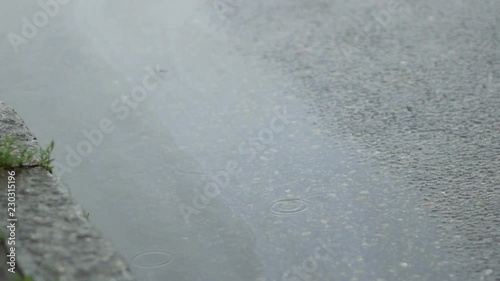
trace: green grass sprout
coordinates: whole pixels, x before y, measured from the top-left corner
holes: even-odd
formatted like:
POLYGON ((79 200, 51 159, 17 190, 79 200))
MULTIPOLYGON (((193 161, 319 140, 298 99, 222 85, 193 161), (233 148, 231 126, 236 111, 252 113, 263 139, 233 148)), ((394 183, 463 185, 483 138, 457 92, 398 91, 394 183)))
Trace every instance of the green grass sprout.
POLYGON ((10 169, 20 167, 24 164, 29 163, 30 166, 39 166, 52 173, 53 168, 52 163, 54 160, 51 155, 55 144, 53 140, 50 143, 45 149, 42 148, 34 149, 23 144, 17 139, 6 135, 3 139, 0 139, 0 169, 10 169), (38 159, 35 163, 31 163, 33 159, 38 159))

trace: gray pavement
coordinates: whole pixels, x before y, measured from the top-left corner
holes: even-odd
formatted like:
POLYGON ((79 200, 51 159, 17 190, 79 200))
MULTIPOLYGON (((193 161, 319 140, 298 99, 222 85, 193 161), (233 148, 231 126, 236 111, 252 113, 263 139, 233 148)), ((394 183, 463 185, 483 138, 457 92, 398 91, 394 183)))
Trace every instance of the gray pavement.
POLYGON ((311 110, 321 117, 318 125, 323 133, 330 136, 368 163, 387 168, 403 189, 419 190, 415 201, 429 211, 429 217, 439 222, 441 246, 454 255, 453 262, 466 270, 458 280, 500 279, 500 172, 500 40, 499 2, 489 1, 479 3, 472 1, 357 1, 351 2, 308 1, 307 5, 302 1, 288 1, 280 4, 268 2, 263 10, 266 15, 241 27, 235 40, 242 51, 254 56, 267 58, 269 64, 289 78, 297 94, 308 102, 311 110), (292 34, 283 39, 271 35, 282 27, 292 34), (267 38, 258 43, 259 49, 249 48, 251 41, 244 38, 267 38))
MULTIPOLYGON (((42 143, 54 138, 59 169, 55 172, 71 187, 73 195, 90 212, 92 220, 130 263, 138 280, 207 280, 500 280, 499 166, 500 156, 500 56, 498 1, 370 1, 280 0, 272 1, 210 0, 121 2, 77 0, 59 5, 60 10, 16 51, 8 40, 1 44, 0 97, 18 110, 42 143), (86 146, 91 152, 75 154, 86 146)), ((22 17, 32 18, 40 8, 27 0, 2 5, 11 12, 0 19, 2 39, 11 31, 22 32, 22 17)))

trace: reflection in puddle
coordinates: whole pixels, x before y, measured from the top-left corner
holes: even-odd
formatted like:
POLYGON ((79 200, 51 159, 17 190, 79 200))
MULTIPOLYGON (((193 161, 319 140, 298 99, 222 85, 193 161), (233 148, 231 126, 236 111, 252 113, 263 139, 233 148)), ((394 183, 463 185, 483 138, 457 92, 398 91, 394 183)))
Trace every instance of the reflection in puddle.
POLYGON ((282 199, 275 202, 271 207, 271 211, 273 214, 280 215, 291 215, 299 213, 307 209, 308 207, 307 203, 303 200, 298 198, 292 198, 288 199, 282 199))
POLYGON ((166 265, 172 262, 173 258, 169 253, 161 251, 150 251, 148 252, 143 252, 136 255, 131 260, 133 265, 139 268, 149 269, 161 267, 166 265))

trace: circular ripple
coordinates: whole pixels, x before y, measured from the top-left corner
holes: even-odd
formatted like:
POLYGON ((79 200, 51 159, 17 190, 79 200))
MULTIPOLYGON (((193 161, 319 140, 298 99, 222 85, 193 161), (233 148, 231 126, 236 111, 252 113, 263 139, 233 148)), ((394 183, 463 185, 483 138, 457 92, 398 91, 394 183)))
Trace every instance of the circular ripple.
POLYGON ((303 200, 298 198, 294 198, 292 199, 282 199, 275 202, 271 207, 271 212, 278 215, 291 215, 299 213, 307 209, 308 207, 307 203, 303 200))
POLYGON ((145 269, 156 268, 164 266, 170 263, 173 259, 170 253, 161 251, 149 251, 147 252, 143 252, 136 255, 132 258, 131 262, 134 266, 145 269))

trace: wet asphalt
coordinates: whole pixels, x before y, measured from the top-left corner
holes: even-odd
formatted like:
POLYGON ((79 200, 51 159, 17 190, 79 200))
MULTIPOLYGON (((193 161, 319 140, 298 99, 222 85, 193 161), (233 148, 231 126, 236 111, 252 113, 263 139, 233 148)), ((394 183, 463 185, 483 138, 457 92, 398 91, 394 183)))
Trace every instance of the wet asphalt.
POLYGON ((330 136, 351 153, 382 169, 387 169, 403 190, 416 190, 414 201, 429 212, 428 219, 437 222, 441 247, 453 255, 452 263, 463 269, 458 280, 499 280, 500 198, 500 88, 500 3, 494 1, 478 2, 468 1, 319 1, 280 1, 280 3, 261 3, 265 15, 246 22, 235 32, 240 49, 251 55, 262 57, 293 83, 294 95, 304 99, 310 110, 320 116, 317 125, 323 134, 330 136))
MULTIPOLYGON (((73 1, 64 6, 38 34, 15 52, 11 41, 1 40, 0 99, 14 107, 41 141, 56 138, 56 159, 70 169, 58 169, 58 174, 70 186, 75 197, 91 213, 91 219, 130 262, 139 280, 481 280, 500 280, 500 37, 499 1, 340 1, 310 0, 253 1, 229 0, 171 2, 147 1, 141 2, 73 1), (105 117, 117 126, 78 164, 70 166, 67 147, 75 149, 82 141, 82 129, 93 130, 105 117), (127 112, 123 97, 149 73, 159 85, 127 112), (235 163, 241 169, 224 185, 219 182, 235 163), (208 188, 211 181, 223 186, 218 194, 208 188)), ((39 8, 34 3, 6 4, 2 38, 22 28, 21 16, 31 17, 39 8)))

